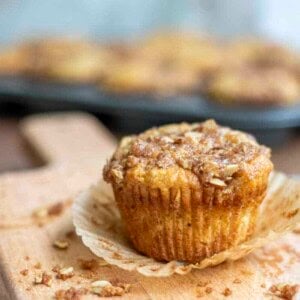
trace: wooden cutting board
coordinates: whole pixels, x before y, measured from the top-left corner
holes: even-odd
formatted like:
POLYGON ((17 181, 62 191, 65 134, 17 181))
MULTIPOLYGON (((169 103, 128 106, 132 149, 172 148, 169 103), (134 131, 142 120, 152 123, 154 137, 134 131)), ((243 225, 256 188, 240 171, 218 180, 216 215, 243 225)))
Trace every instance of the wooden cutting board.
MULTIPOLYGON (((236 262, 228 262, 215 267, 202 270, 195 270, 184 276, 176 275, 166 278, 147 278, 135 272, 128 272, 112 266, 98 266, 94 271, 82 270, 78 259, 88 259, 95 258, 76 236, 66 238, 71 243, 67 250, 58 250, 53 247, 53 242, 60 238, 65 238, 65 234, 72 229, 72 223, 69 202, 78 192, 88 187, 99 179, 102 173, 102 166, 115 147, 115 141, 108 131, 92 117, 84 114, 71 113, 38 116, 30 117, 22 122, 20 128, 24 136, 34 149, 43 159, 45 165, 37 169, 14 173, 3 174, 0 178, 0 299, 52 299, 57 290, 72 287, 88 286, 94 280, 118 281, 132 284, 131 291, 123 297, 127 299, 195 299, 202 294, 204 299, 271 299, 267 291, 269 286, 274 283, 300 283, 300 234, 290 234, 283 239, 236 262), (50 287, 32 284, 36 274, 43 270, 55 276, 51 269, 57 264, 64 267, 74 267, 75 276, 65 281, 55 279, 50 287), (63 203, 65 209, 42 226, 37 226, 37 222, 31 217, 35 210, 58 202, 63 203), (205 287, 196 287, 203 282, 209 282, 206 287, 212 287, 212 293, 206 294, 205 287), (222 294, 227 287, 233 293, 226 297, 222 294), (24 276, 19 272, 28 268, 28 275, 24 276), (41 263, 41 270, 34 267, 37 263, 41 263), (267 288, 262 287, 265 283, 267 288)), ((90 298, 98 297, 89 295, 83 297, 90 298)))

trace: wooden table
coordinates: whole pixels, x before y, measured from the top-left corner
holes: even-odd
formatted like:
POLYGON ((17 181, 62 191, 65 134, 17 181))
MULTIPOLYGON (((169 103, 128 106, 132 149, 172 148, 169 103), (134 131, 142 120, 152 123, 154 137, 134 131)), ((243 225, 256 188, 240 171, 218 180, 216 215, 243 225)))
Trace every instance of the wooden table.
MULTIPOLYGON (((25 146, 25 144, 18 131, 18 118, 0 118, 0 173, 7 171, 26 169, 39 166, 40 162, 28 150, 25 146)), ((290 174, 300 174, 300 133, 299 133, 292 136, 288 142, 273 150, 272 155, 272 159, 277 170, 290 174)))

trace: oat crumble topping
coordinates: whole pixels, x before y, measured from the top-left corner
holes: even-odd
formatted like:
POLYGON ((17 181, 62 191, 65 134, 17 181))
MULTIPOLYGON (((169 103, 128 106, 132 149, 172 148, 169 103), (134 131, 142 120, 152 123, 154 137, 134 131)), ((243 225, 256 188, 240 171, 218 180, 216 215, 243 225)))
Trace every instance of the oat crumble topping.
POLYGON ((160 168, 164 169, 176 166, 192 171, 202 182, 220 187, 224 187, 234 177, 246 170, 247 164, 259 156, 263 155, 270 158, 270 150, 263 146, 258 145, 253 137, 245 133, 217 125, 212 119, 202 123, 197 123, 191 124, 183 123, 179 125, 169 125, 151 129, 137 136, 127 137, 123 139, 120 146, 104 169, 104 179, 109 182, 113 182, 121 184, 125 175, 127 170, 131 169, 138 166, 145 170, 150 170, 154 168, 160 168))

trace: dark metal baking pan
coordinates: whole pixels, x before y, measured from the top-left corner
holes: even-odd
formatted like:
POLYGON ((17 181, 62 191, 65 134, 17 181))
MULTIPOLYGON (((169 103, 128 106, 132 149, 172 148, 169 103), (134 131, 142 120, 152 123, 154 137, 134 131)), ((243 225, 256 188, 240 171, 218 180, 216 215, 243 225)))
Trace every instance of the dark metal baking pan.
POLYGON ((300 126, 300 104, 288 107, 277 107, 227 106, 208 100, 201 96, 176 96, 162 97, 146 95, 123 95, 109 94, 92 85, 78 85, 55 83, 12 77, 2 77, 0 80, 0 101, 12 101, 35 106, 42 108, 49 106, 59 109, 65 108, 70 109, 84 109, 96 113, 102 113, 110 116, 122 127, 127 127, 131 132, 130 126, 136 129, 139 127, 146 127, 141 123, 152 125, 171 122, 203 120, 209 118, 213 118, 222 124, 248 131, 255 132, 261 132, 263 135, 275 133, 279 136, 280 130, 294 128, 300 126))

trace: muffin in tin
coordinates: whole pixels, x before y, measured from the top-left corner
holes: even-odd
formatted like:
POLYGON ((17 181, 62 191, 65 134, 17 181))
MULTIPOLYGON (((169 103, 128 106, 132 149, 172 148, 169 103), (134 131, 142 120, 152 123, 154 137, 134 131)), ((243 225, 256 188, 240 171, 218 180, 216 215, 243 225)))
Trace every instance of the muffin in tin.
POLYGON ((35 78, 42 79, 50 79, 65 82, 77 82, 88 83, 95 82, 102 77, 109 66, 112 59, 112 51, 105 47, 81 39, 69 38, 51 38, 53 39, 35 40, 21 45, 22 51, 26 53, 27 63, 24 73, 35 78))
POLYGON ((138 135, 124 138, 103 171, 105 180, 112 184, 116 201, 129 238, 137 250, 157 260, 164 261, 178 260, 195 263, 218 252, 228 249, 247 240, 254 230, 258 209, 265 195, 268 183, 268 178, 273 166, 270 160, 270 150, 258 144, 253 137, 247 134, 217 125, 212 119, 202 123, 169 125, 151 129, 138 135))
POLYGON ((155 35, 147 39, 142 43, 136 46, 136 54, 146 59, 161 61, 168 61, 168 63, 178 67, 187 69, 198 73, 199 74, 208 74, 215 71, 217 69, 223 64, 223 59, 222 50, 220 46, 213 38, 191 33, 179 32, 175 33, 170 32, 168 33, 163 33, 155 35))
POLYGON ((211 78, 206 87, 208 95, 218 101, 224 103, 233 103, 240 104, 244 103, 260 105, 268 104, 271 105, 280 105, 285 106, 299 101, 300 93, 300 87, 298 81, 297 76, 288 70, 281 68, 253 67, 248 66, 246 67, 225 69, 217 73, 211 78))
POLYGON ((112 92, 125 94, 136 93, 145 93, 165 96, 179 94, 189 94, 199 90, 202 85, 202 77, 191 70, 170 64, 165 64, 159 61, 146 60, 139 57, 134 58, 127 58, 119 61, 112 66, 107 71, 101 83, 105 90, 112 92))

